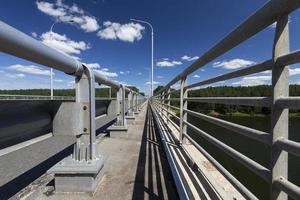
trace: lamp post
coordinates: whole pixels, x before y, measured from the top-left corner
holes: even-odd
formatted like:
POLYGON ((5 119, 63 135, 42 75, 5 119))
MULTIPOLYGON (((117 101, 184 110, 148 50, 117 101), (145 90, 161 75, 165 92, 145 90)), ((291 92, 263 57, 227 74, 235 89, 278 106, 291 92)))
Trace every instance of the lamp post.
MULTIPOLYGON (((53 100, 53 68, 50 68, 50 88, 51 96, 51 100, 53 100)), ((50 29, 51 41, 52 42, 53 33, 53 29, 54 25, 62 21, 56 21, 51 25, 50 29)), ((68 22, 68 23, 72 23, 75 21, 71 20, 69 21, 68 22)))
POLYGON ((132 21, 143 23, 149 25, 151 29, 151 91, 150 95, 152 98, 153 94, 153 37, 154 39, 153 26, 151 25, 152 24, 146 21, 135 19, 129 19, 132 21))

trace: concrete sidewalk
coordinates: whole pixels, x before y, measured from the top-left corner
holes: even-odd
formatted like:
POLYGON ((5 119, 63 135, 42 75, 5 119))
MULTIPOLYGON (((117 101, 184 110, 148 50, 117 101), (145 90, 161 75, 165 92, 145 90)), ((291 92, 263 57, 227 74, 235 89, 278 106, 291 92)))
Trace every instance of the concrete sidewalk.
POLYGON ((169 169, 168 164, 161 146, 159 135, 155 130, 151 113, 147 109, 147 104, 137 117, 132 125, 129 125, 128 133, 118 138, 114 138, 106 137, 99 145, 100 152, 108 156, 104 166, 105 174, 98 186, 94 194, 80 193, 75 194, 57 193, 50 190, 51 186, 43 187, 37 194, 28 196, 26 199, 70 199, 74 200, 91 199, 112 200, 143 199, 170 199, 174 200, 178 199, 177 193, 169 169))

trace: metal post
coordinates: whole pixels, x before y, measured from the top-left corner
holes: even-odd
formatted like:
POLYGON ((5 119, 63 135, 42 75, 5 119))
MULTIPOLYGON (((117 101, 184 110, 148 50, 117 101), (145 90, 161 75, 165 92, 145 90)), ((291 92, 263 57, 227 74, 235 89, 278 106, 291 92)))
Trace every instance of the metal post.
POLYGON ((163 116, 164 110, 164 106, 165 100, 164 102, 165 96, 165 92, 162 92, 162 97, 161 98, 162 100, 161 101, 162 103, 161 104, 162 110, 161 111, 163 116))
POLYGON ((138 104, 138 93, 136 93, 135 98, 135 111, 138 112, 139 111, 138 104))
POLYGON ((77 147, 74 152, 75 152, 75 157, 80 159, 78 160, 88 160, 96 158, 96 151, 95 142, 96 138, 95 133, 95 90, 94 83, 95 83, 93 71, 85 66, 84 72, 82 76, 76 78, 76 102, 79 103, 88 103, 89 105, 89 114, 90 112, 89 121, 89 128, 90 132, 89 134, 86 127, 83 131, 83 133, 81 137, 80 137, 78 142, 77 147), (87 152, 82 149, 87 149, 88 154, 87 152), (89 149, 88 151, 88 147, 89 145, 89 149))
POLYGON ((187 98, 187 89, 185 89, 185 87, 187 84, 186 80, 186 76, 181 78, 180 87, 180 130, 179 141, 182 145, 183 139, 183 133, 186 133, 187 127, 185 126, 187 125, 182 122, 185 121, 187 120, 187 113, 182 109, 187 109, 187 101, 183 99, 186 98, 187 98))
POLYGON ((111 87, 109 87, 109 98, 111 98, 111 87))
POLYGON ((167 106, 168 104, 167 109, 167 124, 171 123, 170 122, 170 118, 169 120, 170 116, 170 113, 169 115, 170 109, 170 95, 171 97, 170 91, 171 93, 171 88, 169 87, 167 91, 168 95, 167 93, 167 106))
POLYGON ((277 140, 281 138, 288 139, 288 121, 289 110, 281 108, 280 106, 276 105, 276 101, 280 98, 289 96, 289 85, 288 81, 289 75, 289 66, 279 66, 275 64, 278 57, 283 55, 289 53, 289 35, 288 18, 288 14, 279 18, 277 22, 276 29, 274 44, 273 49, 273 53, 274 65, 272 71, 272 85, 273 93, 272 116, 272 121, 271 128, 273 139, 273 143, 271 151, 271 164, 272 176, 271 195, 271 199, 281 200, 288 199, 287 194, 280 190, 274 186, 274 182, 276 179, 280 179, 280 177, 287 179, 288 173, 288 156, 287 152, 280 150, 275 144, 277 140))
POLYGON ((128 100, 127 104, 128 106, 128 110, 127 115, 129 116, 133 116, 133 92, 131 89, 128 94, 128 100))
POLYGON ((125 112, 126 114, 125 105, 126 101, 125 97, 126 89, 125 91, 125 87, 126 86, 122 85, 122 101, 121 108, 122 122, 122 126, 125 126, 126 125, 125 120, 125 112))
POLYGON ((51 100, 53 100, 53 68, 51 68, 50 71, 50 88, 51 96, 51 100))

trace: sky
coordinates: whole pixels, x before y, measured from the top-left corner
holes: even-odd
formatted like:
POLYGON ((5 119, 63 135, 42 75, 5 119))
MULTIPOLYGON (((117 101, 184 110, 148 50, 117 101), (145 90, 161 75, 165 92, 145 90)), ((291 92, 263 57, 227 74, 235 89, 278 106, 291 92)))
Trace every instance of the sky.
MULTIPOLYGON (((148 25, 129 21, 132 18, 148 21, 154 26, 154 81, 157 86, 166 84, 197 59, 248 17, 265 4, 266 0, 137 0, 28 0, 24 1, 16 0, 2 2, 0 9, 0 20, 57 50, 79 60, 105 76, 126 85, 135 85, 142 91, 149 93, 149 85, 151 61, 151 30, 148 25), (51 24, 53 25, 52 34, 50 30, 51 24)), ((271 58, 272 46, 275 29, 275 23, 237 47, 213 61, 189 76, 188 83, 193 83, 258 63, 271 58)), ((50 69, 46 67, 0 52, 0 89, 50 88, 50 69)), ((270 84, 270 72, 261 73, 214 84, 209 86, 225 85, 240 86, 270 84)), ((291 51, 299 49, 300 39, 300 12, 296 11, 291 14, 289 19, 290 31, 291 51)), ((54 88, 74 88, 74 78, 54 69, 54 88)), ((300 68, 293 64, 290 69, 290 83, 300 84, 300 68)), ((175 89, 179 84, 174 84, 175 89)))

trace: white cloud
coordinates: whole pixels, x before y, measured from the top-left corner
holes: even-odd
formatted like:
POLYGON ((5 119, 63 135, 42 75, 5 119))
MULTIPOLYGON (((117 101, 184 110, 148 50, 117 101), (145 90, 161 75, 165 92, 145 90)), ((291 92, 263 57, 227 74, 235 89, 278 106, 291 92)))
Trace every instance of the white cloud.
POLYGON ((54 82, 60 83, 65 82, 61 79, 54 79, 54 82))
POLYGON ((118 77, 118 74, 114 72, 109 71, 109 69, 107 68, 101 68, 100 64, 98 63, 84 63, 86 66, 92 69, 97 73, 98 73, 103 76, 106 77, 112 78, 117 77, 118 77))
POLYGON ((99 31, 97 34, 101 39, 103 39, 110 40, 108 39, 115 40, 119 40, 127 42, 133 42, 142 39, 142 34, 145 27, 137 23, 132 23, 122 24, 114 22, 107 21, 103 23, 103 24, 105 28, 99 31))
POLYGON ((70 21, 74 21, 71 23, 77 25, 83 30, 87 32, 93 32, 98 30, 100 26, 99 26, 97 21, 95 17, 87 15, 84 11, 75 4, 71 6, 64 4, 61 0, 57 0, 55 3, 51 3, 43 1, 36 1, 37 8, 42 12, 48 15, 53 17, 58 21, 68 23, 70 23, 70 21))
POLYGON ((261 85, 270 84, 271 76, 269 75, 263 75, 261 76, 248 76, 244 77, 239 81, 232 83, 232 85, 250 86, 261 85))
POLYGON ((220 61, 213 63, 213 67, 221 67, 225 69, 236 69, 244 67, 255 64, 256 62, 243 59, 242 59, 236 58, 238 59, 234 59, 227 61, 226 60, 221 62, 220 61))
POLYGON ((138 77, 139 76, 143 74, 140 72, 137 73, 138 77))
POLYGON ((122 71, 119 72, 122 76, 125 72, 122 71))
MULTIPOLYGON (((161 82, 153 81, 153 85, 157 85, 161 84, 161 82)), ((152 83, 149 81, 144 84, 149 85, 152 83)))
POLYGON ((33 65, 29 65, 25 66, 27 65, 15 64, 17 65, 12 65, 7 67, 7 69, 19 72, 31 74, 38 75, 50 76, 50 70, 45 70, 39 67, 33 65))
POLYGON ((100 69, 98 70, 93 70, 96 72, 105 77, 114 78, 114 77, 118 77, 118 74, 114 72, 105 71, 100 69))
POLYGON ((196 60, 200 57, 196 56, 192 57, 185 55, 181 57, 182 60, 191 61, 196 60))
POLYGON ((163 76, 158 75, 157 77, 158 79, 165 78, 163 76))
POLYGON ((24 74, 20 73, 14 74, 8 73, 4 75, 6 76, 4 77, 16 79, 17 78, 23 78, 26 76, 24 74))
POLYGON ((129 72, 131 71, 126 70, 128 71, 122 71, 118 72, 122 75, 125 75, 126 73, 126 75, 131 73, 129 72))
POLYGON ((63 35, 53 32, 45 32, 40 36, 41 40, 44 44, 57 50, 61 52, 65 53, 69 55, 72 54, 80 54, 82 50, 83 51, 89 49, 90 47, 88 44, 83 41, 77 41, 79 42, 69 39, 64 33, 63 35))
POLYGON ((36 38, 38 36, 36 32, 31 32, 31 35, 36 38))
POLYGON ((195 78, 200 78, 200 76, 196 74, 192 77, 195 78))
POLYGON ((182 62, 174 60, 173 61, 163 60, 164 61, 160 61, 155 64, 159 67, 173 67, 179 65, 183 64, 182 63, 182 62))
POLYGON ((90 64, 85 63, 83 64, 92 69, 99 69, 100 68, 100 64, 96 63, 88 63, 90 64))
POLYGON ((300 68, 296 68, 292 69, 289 69, 290 76, 292 76, 300 74, 300 68))

